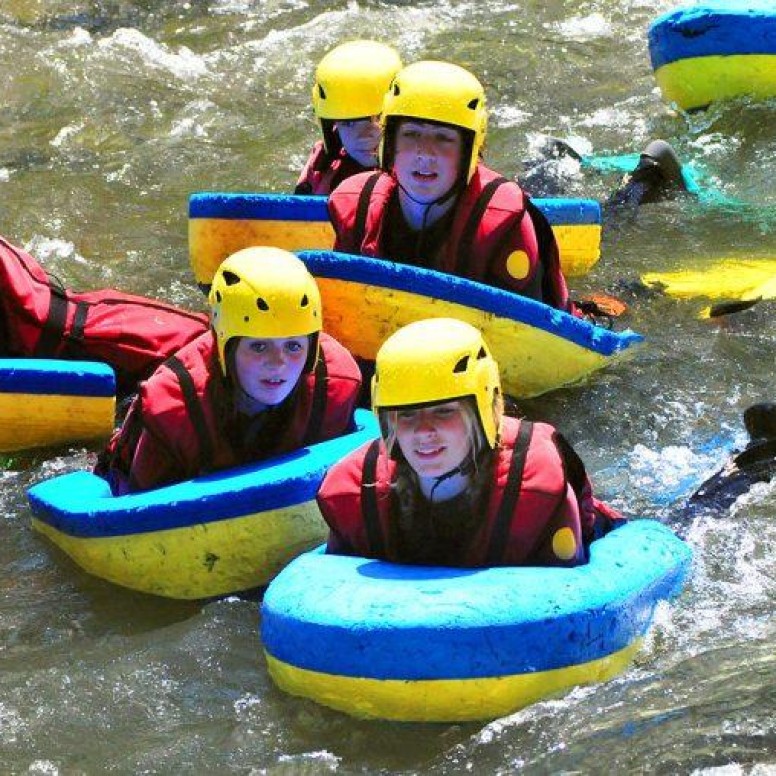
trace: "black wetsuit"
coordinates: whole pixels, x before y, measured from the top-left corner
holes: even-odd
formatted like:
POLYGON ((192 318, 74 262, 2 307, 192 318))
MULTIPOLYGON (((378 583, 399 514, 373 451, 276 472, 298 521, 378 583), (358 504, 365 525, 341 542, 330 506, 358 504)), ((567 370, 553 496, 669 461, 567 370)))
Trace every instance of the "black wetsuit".
POLYGON ((700 509, 727 510, 737 498, 747 492, 755 483, 768 481, 776 475, 776 439, 754 441, 743 451, 734 456, 725 467, 703 483, 688 501, 687 508, 694 510, 700 509))
POLYGON ((776 474, 776 403, 761 403, 749 407, 744 414, 744 422, 752 440, 743 451, 735 454, 722 469, 704 482, 689 499, 686 506, 687 510, 694 512, 700 509, 706 510, 725 511, 733 504, 738 497, 744 494, 756 483, 770 481, 776 474))

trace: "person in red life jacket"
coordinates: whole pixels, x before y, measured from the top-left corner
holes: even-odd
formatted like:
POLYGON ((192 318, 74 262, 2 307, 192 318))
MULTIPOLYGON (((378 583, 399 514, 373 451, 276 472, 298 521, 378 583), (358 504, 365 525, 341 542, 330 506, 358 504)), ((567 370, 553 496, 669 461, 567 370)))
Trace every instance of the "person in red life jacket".
POLYGON ((0 356, 99 361, 109 364, 116 374, 118 394, 125 396, 137 390, 138 383, 149 376, 170 355, 208 330, 206 314, 187 311, 163 302, 110 289, 82 292, 66 289, 58 279, 46 272, 30 254, 0 236, 0 356))
POLYGON ((328 195, 340 182, 353 175, 377 168, 377 152, 380 139, 379 117, 382 107, 384 95, 394 76, 403 66, 396 50, 386 44, 367 40, 355 40, 339 45, 324 56, 317 68, 312 94, 313 109, 322 129, 322 140, 316 143, 296 185, 294 194, 315 195, 328 195))
POLYGON ((487 112, 483 87, 474 75, 459 66, 445 62, 423 61, 408 65, 396 75, 383 101, 380 172, 364 173, 348 178, 330 194, 329 211, 336 237, 334 250, 422 266, 496 286, 568 311, 571 307, 554 234, 547 220, 516 182, 507 180, 483 165, 480 155, 486 135, 487 112))
POLYGON ((211 472, 281 454, 346 433, 352 428, 354 407, 361 381, 359 370, 347 350, 321 330, 322 315, 321 298, 315 281, 297 256, 277 248, 255 247, 242 250, 225 259, 215 274, 209 297, 213 328, 169 358, 140 389, 124 423, 98 462, 95 472, 108 479, 115 494, 146 490, 211 472))
POLYGON ((551 425, 504 416, 498 367, 478 329, 455 319, 431 319, 411 323, 388 338, 379 350, 372 384, 374 409, 379 418, 382 438, 362 446, 330 469, 319 490, 318 505, 330 529, 327 551, 405 563, 470 567, 502 565, 545 565, 572 566, 586 562, 588 544, 624 520, 619 513, 593 498, 584 466, 567 441, 551 425))

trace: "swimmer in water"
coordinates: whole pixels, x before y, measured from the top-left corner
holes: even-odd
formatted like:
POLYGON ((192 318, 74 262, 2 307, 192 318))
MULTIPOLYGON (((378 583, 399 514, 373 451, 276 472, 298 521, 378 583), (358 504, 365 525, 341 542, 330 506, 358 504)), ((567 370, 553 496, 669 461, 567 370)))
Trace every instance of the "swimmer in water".
POLYGON ((741 496, 748 492, 753 485, 759 482, 767 482, 776 475, 776 403, 757 403, 744 411, 744 425, 751 439, 744 450, 734 454, 721 470, 705 481, 688 500, 686 509, 694 511, 700 509, 720 511, 727 510, 741 496))
MULTIPOLYGON (((628 213, 633 213, 640 205, 653 203, 673 198, 677 193, 687 191, 680 160, 671 145, 663 140, 658 139, 650 142, 640 155, 637 165, 623 178, 619 187, 602 203, 605 219, 628 213)), ((521 185, 534 197, 563 197, 568 183, 569 174, 565 160, 571 159, 581 164, 584 157, 567 142, 550 136, 541 150, 538 158, 526 161, 520 177, 521 185)))

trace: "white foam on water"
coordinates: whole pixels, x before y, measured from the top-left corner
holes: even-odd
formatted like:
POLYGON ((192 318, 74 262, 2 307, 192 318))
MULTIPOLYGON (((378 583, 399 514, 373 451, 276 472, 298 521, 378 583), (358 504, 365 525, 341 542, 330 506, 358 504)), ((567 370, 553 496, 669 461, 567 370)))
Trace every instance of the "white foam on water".
POLYGON ((169 134, 170 137, 181 137, 202 138, 208 136, 207 130, 199 122, 192 118, 189 117, 173 122, 169 134))
POLYGON ((584 41, 604 37, 611 37, 613 32, 612 26, 601 13, 596 12, 586 16, 575 16, 550 26, 559 32, 565 39, 576 41, 584 41))
POLYGON ((764 483, 753 488, 727 512, 703 513, 693 521, 687 532, 687 541, 695 550, 690 587, 692 603, 684 612, 685 623, 681 635, 684 651, 693 654, 701 653, 718 641, 724 644, 734 632, 738 641, 752 641, 768 638, 772 631, 771 619, 763 614, 770 610, 774 592, 772 548, 776 533, 773 527, 769 504, 773 503, 776 483, 764 483))
POLYGON ((502 128, 516 127, 524 125, 531 121, 533 117, 531 113, 514 106, 497 106, 491 110, 489 120, 493 122, 494 126, 502 128))
POLYGON ((314 765, 316 772, 320 773, 320 768, 330 772, 338 769, 341 759, 327 750, 321 750, 317 751, 290 755, 280 755, 278 759, 278 763, 293 765, 297 768, 301 768, 303 772, 314 772, 309 768, 314 765))
POLYGON ((76 27, 72 32, 69 38, 65 38, 58 43, 57 47, 61 49, 69 49, 83 47, 87 46, 93 43, 93 37, 89 31, 80 27, 76 27))
POLYGON ((85 127, 85 122, 79 122, 79 123, 62 127, 58 132, 54 138, 50 141, 50 145, 56 148, 60 148, 66 145, 68 140, 83 131, 85 127))
POLYGON ((704 157, 717 157, 721 154, 727 154, 740 148, 742 144, 742 139, 715 132, 700 135, 689 142, 688 146, 696 151, 704 157))
POLYGON ((60 259, 74 262, 82 264, 87 264, 86 259, 77 252, 75 245, 71 242, 57 238, 53 238, 36 235, 26 244, 25 249, 37 258, 45 266, 47 262, 53 259, 60 259))
POLYGON ((126 183, 129 182, 129 177, 133 167, 128 163, 124 163, 120 168, 114 171, 108 172, 105 176, 106 181, 111 182, 122 182, 126 183))
POLYGON ((33 776, 57 776, 61 773, 59 767, 53 762, 49 760, 44 760, 38 759, 30 763, 27 773, 33 776))
POLYGON ((109 37, 98 42, 99 48, 111 51, 124 51, 136 54, 149 66, 164 69, 179 79, 188 81, 195 80, 208 72, 205 58, 196 54, 186 47, 181 47, 176 54, 135 28, 120 28, 109 37))
POLYGON ((641 143, 648 134, 646 130, 647 122, 644 116, 639 112, 638 108, 630 109, 627 101, 618 105, 605 107, 597 110, 587 117, 583 117, 578 121, 577 126, 594 127, 608 127, 612 128, 629 127, 633 137, 641 143))
POLYGON ((631 484, 638 489, 650 493, 651 497, 663 503, 690 494, 691 490, 703 480, 702 473, 715 466, 719 452, 703 454, 688 446, 671 445, 658 449, 653 449, 642 443, 637 443, 628 457, 629 465, 628 469, 631 484))

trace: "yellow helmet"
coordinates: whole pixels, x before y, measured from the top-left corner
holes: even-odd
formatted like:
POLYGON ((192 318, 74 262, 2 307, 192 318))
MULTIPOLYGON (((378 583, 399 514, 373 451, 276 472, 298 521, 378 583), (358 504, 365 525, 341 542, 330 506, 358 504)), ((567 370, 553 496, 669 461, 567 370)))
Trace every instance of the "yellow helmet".
POLYGON ((394 158, 396 125, 401 118, 409 118, 451 125, 464 131, 463 171, 468 182, 474 173, 485 138, 487 126, 487 110, 484 90, 478 79, 466 69, 451 63, 439 61, 419 61, 404 68, 396 75, 385 97, 382 115, 383 138, 380 148, 380 166, 387 171, 391 170, 394 158))
POLYGON ((386 340, 377 353, 375 373, 372 382, 372 402, 374 411, 421 405, 425 405, 471 397, 474 401, 478 418, 488 444, 492 449, 496 446, 499 432, 494 414, 494 403, 501 390, 498 367, 478 329, 460 320, 448 318, 438 318, 418 321, 401 328, 386 340))
POLYGON ((305 371, 310 371, 316 362, 318 354, 318 335, 322 327, 322 310, 320 293, 315 280, 300 259, 290 252, 275 247, 251 247, 236 252, 223 261, 214 276, 209 296, 212 326, 216 338, 219 359, 223 373, 227 374, 226 346, 230 339, 237 337, 266 338, 285 338, 312 335, 305 371))
POLYGON ((401 59, 395 49, 385 44, 368 40, 354 40, 339 45, 326 54, 317 66, 312 94, 313 107, 322 129, 325 149, 330 155, 340 149, 340 142, 332 126, 336 120, 357 119, 379 115, 382 111, 383 98, 394 76, 402 67, 401 59))

